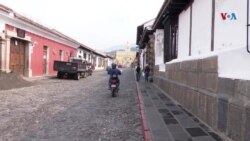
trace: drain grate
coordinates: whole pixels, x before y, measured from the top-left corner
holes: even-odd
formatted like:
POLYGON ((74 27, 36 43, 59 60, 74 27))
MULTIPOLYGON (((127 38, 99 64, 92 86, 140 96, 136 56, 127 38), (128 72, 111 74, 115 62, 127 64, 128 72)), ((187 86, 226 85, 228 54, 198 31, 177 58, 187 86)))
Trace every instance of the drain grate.
POLYGON ((161 113, 169 113, 169 110, 167 109, 159 109, 157 110, 161 113))
POLYGON ((217 141, 223 141, 218 135, 213 132, 207 132, 217 141))
POLYGON ((172 113, 175 115, 179 115, 183 113, 180 111, 174 111, 176 110, 172 111, 172 113))
POLYGON ((159 100, 159 98, 155 96, 154 97, 153 95, 152 100, 159 100))
POLYGON ((162 98, 167 98, 167 96, 161 93, 158 93, 158 96, 162 98))
POLYGON ((170 103, 166 103, 166 106, 173 107, 171 106, 175 106, 175 104, 170 103))
POLYGON ((160 97, 162 101, 172 101, 168 98, 158 96, 160 97))
POLYGON ((163 118, 166 125, 177 124, 178 124, 177 120, 172 118, 168 119, 170 118, 163 118))
POLYGON ((159 113, 160 112, 164 119, 167 119, 174 118, 173 115, 168 111, 170 110, 164 109, 158 109, 159 113))
POLYGON ((168 119, 166 118, 170 119, 168 118, 174 118, 172 114, 170 113, 161 113, 163 117, 163 118, 168 119))
POLYGON ((192 137, 203 136, 208 136, 208 134, 204 132, 201 128, 186 128, 186 129, 188 132, 192 137))

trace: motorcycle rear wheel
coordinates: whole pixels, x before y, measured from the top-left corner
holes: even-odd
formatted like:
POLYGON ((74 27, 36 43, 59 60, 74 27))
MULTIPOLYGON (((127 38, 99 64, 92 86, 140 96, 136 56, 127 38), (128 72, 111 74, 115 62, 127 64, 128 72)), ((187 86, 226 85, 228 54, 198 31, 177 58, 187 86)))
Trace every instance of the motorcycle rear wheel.
POLYGON ((116 89, 112 89, 112 97, 116 97, 116 89))

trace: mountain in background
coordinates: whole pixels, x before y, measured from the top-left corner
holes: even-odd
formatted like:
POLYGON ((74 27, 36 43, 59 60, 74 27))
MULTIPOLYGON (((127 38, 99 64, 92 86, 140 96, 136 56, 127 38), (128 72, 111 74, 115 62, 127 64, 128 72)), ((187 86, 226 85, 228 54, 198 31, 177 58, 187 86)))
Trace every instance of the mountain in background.
MULTIPOLYGON (((115 46, 103 49, 102 51, 108 53, 118 51, 124 51, 125 49, 125 45, 118 45, 116 46, 115 46)), ((131 51, 138 51, 138 48, 135 48, 138 46, 134 44, 132 45, 131 46, 131 51)))

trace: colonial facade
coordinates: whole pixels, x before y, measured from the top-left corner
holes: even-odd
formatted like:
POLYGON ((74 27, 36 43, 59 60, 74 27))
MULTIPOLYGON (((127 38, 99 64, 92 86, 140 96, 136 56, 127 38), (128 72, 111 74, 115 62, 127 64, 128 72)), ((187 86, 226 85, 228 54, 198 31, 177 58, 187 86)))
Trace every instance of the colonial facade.
POLYGON ((53 69, 53 64, 54 60, 69 61, 71 57, 77 57, 82 58, 94 64, 98 64, 98 58, 103 58, 104 55, 90 48, 67 36, 54 29, 50 29, 21 15, 17 13, 11 9, 5 6, 0 4, 0 71, 9 73, 10 72, 15 72, 20 74, 26 77, 31 77, 38 76, 55 74, 56 73, 53 69))
POLYGON ((102 69, 106 68, 105 63, 106 54, 103 53, 98 51, 95 51, 93 55, 93 65, 94 65, 96 70, 104 70, 102 69))
POLYGON ((140 56, 138 61, 141 68, 144 68, 147 64, 151 69, 149 78, 152 82, 152 77, 154 74, 154 69, 156 59, 155 58, 155 50, 154 46, 155 42, 155 37, 153 34, 152 26, 155 20, 154 19, 149 21, 148 21, 141 25, 137 27, 137 45, 139 45, 140 51, 140 56))
POLYGON ((126 67, 130 67, 133 62, 134 62, 134 58, 136 57, 136 53, 135 51, 131 51, 131 46, 127 43, 124 48, 126 48, 122 51, 116 51, 115 54, 115 61, 116 61, 115 63, 119 66, 126 67))
POLYGON ((109 65, 110 67, 113 62, 114 64, 114 57, 110 55, 106 55, 105 61, 105 65, 104 65, 106 69, 109 65))
POLYGON ((249 140, 250 136, 249 128, 250 122, 249 118, 250 114, 249 102, 250 102, 250 72, 249 29, 249 0, 243 0, 235 2, 234 0, 213 0, 209 1, 195 0, 166 0, 162 6, 152 26, 152 29, 137 30, 137 36, 138 44, 143 49, 143 45, 151 43, 150 36, 154 36, 154 46, 155 64, 154 83, 180 103, 188 110, 199 118, 212 128, 221 134, 227 140, 231 139, 237 141, 244 141, 249 140), (147 35, 142 33, 147 31, 147 35))
POLYGON ((87 61, 88 62, 93 64, 94 62, 94 58, 93 60, 94 54, 93 52, 96 52, 94 50, 84 45, 80 45, 80 47, 78 47, 77 52, 77 58, 80 58, 87 61))

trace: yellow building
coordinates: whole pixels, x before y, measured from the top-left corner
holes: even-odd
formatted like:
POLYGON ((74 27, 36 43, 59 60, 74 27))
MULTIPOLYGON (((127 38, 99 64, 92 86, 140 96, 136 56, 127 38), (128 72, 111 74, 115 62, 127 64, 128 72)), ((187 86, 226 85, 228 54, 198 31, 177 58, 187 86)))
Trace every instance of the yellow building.
POLYGON ((123 51, 116 51, 115 57, 116 63, 119 67, 120 64, 122 67, 130 67, 134 60, 136 56, 136 52, 135 51, 131 51, 131 47, 128 42, 125 47, 125 50, 123 51))

